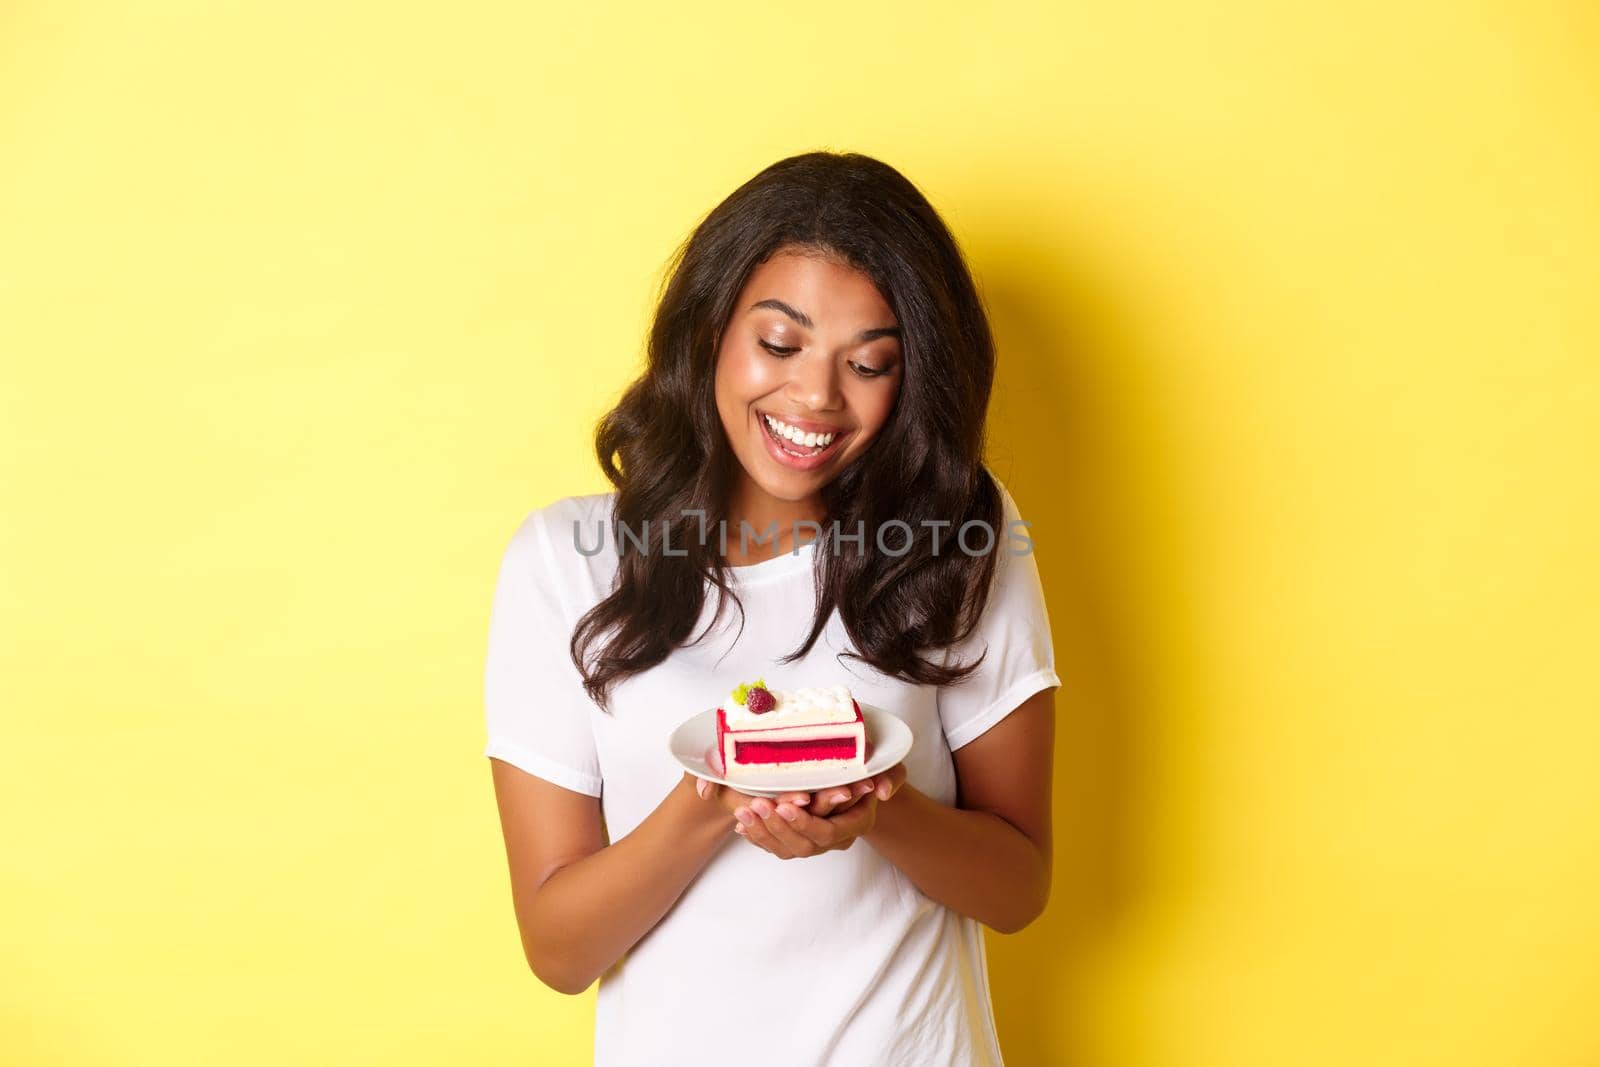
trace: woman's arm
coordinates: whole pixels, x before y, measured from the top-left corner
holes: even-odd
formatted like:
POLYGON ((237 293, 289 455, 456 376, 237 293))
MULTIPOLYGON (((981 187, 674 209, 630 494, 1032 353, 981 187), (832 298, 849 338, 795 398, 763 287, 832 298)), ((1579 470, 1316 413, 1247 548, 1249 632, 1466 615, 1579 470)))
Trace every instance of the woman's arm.
MULTIPOLYGON (((687 774, 634 830, 608 846, 605 841, 599 800, 542 780, 498 759, 490 759, 510 871, 515 911, 527 963, 542 982, 559 991, 576 995, 587 988, 662 918, 731 832, 730 805, 702 801, 687 774)), ((730 800, 750 798, 734 792, 730 800)))
MULTIPOLYGON (((880 775, 876 784, 882 793, 895 789, 885 802, 872 793, 836 817, 819 817, 780 798, 776 806, 760 797, 746 804, 759 818, 744 830, 752 842, 788 859, 849 846, 858 834, 901 870, 926 895, 1005 934, 1021 930, 1043 911, 1049 895, 1051 875, 1051 789, 1054 717, 1053 688, 1033 696, 991 728, 953 753, 958 781, 957 807, 946 806, 908 785, 893 786, 880 775)), ((822 813, 826 804, 812 805, 822 813)))
POLYGON ((907 784, 878 806, 875 821, 863 838, 904 872, 922 893, 1005 934, 1021 930, 1041 914, 1049 897, 1051 878, 1051 789, 1054 730, 1054 689, 1046 689, 1032 696, 994 726, 953 753, 958 782, 957 807, 947 807, 907 784))

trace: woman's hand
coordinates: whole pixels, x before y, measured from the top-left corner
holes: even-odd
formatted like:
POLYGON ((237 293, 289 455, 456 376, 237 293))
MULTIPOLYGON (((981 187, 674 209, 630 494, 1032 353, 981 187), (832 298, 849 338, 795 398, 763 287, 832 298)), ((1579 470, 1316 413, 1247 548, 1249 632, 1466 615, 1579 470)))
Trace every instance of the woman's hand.
POLYGON ((903 763, 881 774, 849 784, 818 791, 815 796, 804 793, 785 793, 776 798, 747 797, 733 809, 740 821, 733 829, 749 840, 783 859, 806 857, 829 851, 848 849, 856 839, 874 826, 877 804, 890 798, 907 779, 903 763))
MULTIPOLYGON (((698 778, 685 771, 685 778, 693 778, 695 791, 699 797, 721 808, 729 817, 733 817, 738 809, 746 807, 758 797, 744 793, 730 787, 698 778)), ((788 796, 801 798, 798 803, 806 803, 810 794, 785 794, 788 796)))

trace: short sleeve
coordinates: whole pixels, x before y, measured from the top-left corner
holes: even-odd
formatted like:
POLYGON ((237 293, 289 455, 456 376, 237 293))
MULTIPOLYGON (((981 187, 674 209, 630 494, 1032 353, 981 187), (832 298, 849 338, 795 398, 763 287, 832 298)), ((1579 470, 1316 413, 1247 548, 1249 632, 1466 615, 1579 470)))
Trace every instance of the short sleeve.
POLYGON ((590 716, 593 706, 568 650, 575 618, 569 618, 563 604, 548 533, 552 506, 533 511, 516 530, 502 558, 491 612, 484 683, 487 735, 486 756, 500 759, 542 779, 589 796, 600 796, 602 782, 590 716))
MULTIPOLYGON (((1061 685, 1057 675, 1048 614, 1029 529, 1024 525, 1011 494, 997 481, 1003 500, 1002 528, 996 532, 995 549, 997 555, 989 599, 977 625, 966 639, 949 648, 945 663, 969 664, 987 649, 987 654, 979 666, 965 679, 937 690, 938 710, 949 748, 953 751, 974 740, 1040 690, 1061 685)), ((974 533, 968 541, 977 549, 974 533)))

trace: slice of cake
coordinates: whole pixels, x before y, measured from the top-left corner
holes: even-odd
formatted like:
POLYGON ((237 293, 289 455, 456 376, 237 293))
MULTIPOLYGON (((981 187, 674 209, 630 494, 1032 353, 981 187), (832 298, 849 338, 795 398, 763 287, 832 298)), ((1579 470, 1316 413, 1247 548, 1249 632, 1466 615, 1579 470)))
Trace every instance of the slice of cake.
POLYGON ((717 745, 727 779, 749 778, 765 772, 800 767, 825 771, 866 768, 866 726, 859 706, 846 686, 815 687, 772 691, 760 680, 751 685, 740 685, 717 713, 717 745))

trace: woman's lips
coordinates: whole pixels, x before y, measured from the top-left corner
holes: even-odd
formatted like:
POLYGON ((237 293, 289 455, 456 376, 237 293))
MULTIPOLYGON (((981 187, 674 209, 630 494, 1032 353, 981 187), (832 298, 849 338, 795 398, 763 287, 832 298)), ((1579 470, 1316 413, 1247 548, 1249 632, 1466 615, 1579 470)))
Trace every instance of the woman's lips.
POLYGON ((769 453, 777 462, 791 469, 805 471, 812 470, 826 463, 840 446, 846 432, 837 433, 829 445, 814 454, 801 456, 787 451, 784 446, 792 444, 785 440, 780 444, 780 439, 774 435, 765 417, 757 412, 756 417, 760 428, 760 432, 769 453))

